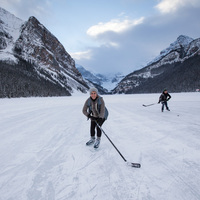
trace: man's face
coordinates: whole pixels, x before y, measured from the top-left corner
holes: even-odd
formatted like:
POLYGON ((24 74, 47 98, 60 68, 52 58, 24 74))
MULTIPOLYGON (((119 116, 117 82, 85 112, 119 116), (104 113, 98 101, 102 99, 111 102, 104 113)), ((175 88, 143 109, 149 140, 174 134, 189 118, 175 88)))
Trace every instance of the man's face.
POLYGON ((92 91, 90 95, 92 99, 96 99, 97 95, 97 93, 93 91, 93 93, 92 91))

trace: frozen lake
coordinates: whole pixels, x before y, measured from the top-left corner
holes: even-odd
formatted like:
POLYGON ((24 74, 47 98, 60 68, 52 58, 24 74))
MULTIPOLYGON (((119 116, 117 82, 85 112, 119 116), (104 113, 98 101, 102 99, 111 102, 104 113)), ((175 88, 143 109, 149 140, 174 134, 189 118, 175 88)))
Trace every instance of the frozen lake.
POLYGON ((87 95, 66 97, 0 99, 0 200, 66 200, 70 199, 77 200, 190 200, 200 200, 200 93, 171 93, 172 98, 169 102, 170 111, 161 112, 161 104, 145 107, 141 104, 149 104, 158 102, 159 94, 121 95, 103 96, 104 100, 109 111, 109 117, 102 128, 129 162, 139 162, 143 166, 139 169, 128 166, 123 160, 103 134, 99 150, 84 145, 90 137, 89 133, 90 123, 82 113, 83 104, 88 97, 87 95))

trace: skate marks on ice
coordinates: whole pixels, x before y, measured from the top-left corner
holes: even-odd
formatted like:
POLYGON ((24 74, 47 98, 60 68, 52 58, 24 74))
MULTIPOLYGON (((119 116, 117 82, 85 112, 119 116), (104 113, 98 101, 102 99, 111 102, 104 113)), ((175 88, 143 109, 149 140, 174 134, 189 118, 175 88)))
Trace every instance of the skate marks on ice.
MULTIPOLYGON (((0 147, 0 199, 19 200, 44 200, 48 199, 63 200, 69 199, 122 200, 150 200, 155 199, 170 200, 199 200, 200 171, 199 166, 199 124, 198 120, 199 112, 199 99, 196 103, 197 96, 189 96, 193 101, 189 108, 187 102, 181 102, 187 95, 183 98, 184 94, 180 94, 175 101, 170 102, 170 110, 181 109, 176 111, 181 117, 173 116, 173 112, 161 113, 157 106, 153 106, 148 110, 141 107, 141 100, 146 95, 133 95, 105 96, 105 101, 110 113, 108 122, 103 125, 104 130, 129 162, 141 162, 143 168, 137 169, 127 166, 119 155, 106 138, 102 135, 101 145, 97 151, 92 147, 88 147, 84 144, 89 138, 89 122, 82 114, 83 99, 79 97, 61 98, 34 98, 2 100, 5 104, 0 104, 0 109, 4 116, 0 120, 0 132, 1 136, 0 147)), ((157 95, 148 95, 149 100, 153 102, 157 95)), ((176 99, 175 93, 172 98, 176 99)))
POLYGON ((168 151, 159 147, 154 145, 155 149, 154 150, 148 149, 148 151, 142 155, 143 159, 142 177, 140 184, 140 197, 142 197, 145 199, 153 199, 157 197, 164 200, 173 199, 177 199, 184 200, 191 199, 196 200, 200 198, 199 191, 199 185, 200 181, 194 176, 200 172, 200 168, 198 164, 191 161, 187 158, 187 153, 183 150, 179 152, 179 151, 172 149, 168 151), (148 197, 145 198, 144 191, 147 195, 148 192, 148 197))
MULTIPOLYGON (((123 199, 124 193, 127 193, 127 185, 125 188, 124 184, 125 174, 124 176, 122 168, 126 167, 124 163, 119 165, 112 157, 111 150, 106 148, 108 144, 103 139, 100 149, 91 151, 90 148, 94 148, 89 146, 89 149, 86 145, 84 151, 82 148, 82 155, 74 154, 75 162, 73 169, 70 176, 75 178, 76 181, 72 181, 72 184, 68 186, 69 191, 73 190, 77 192, 74 193, 71 192, 64 196, 68 198, 81 199, 123 199)), ((131 194, 129 190, 129 195, 131 194)))
MULTIPOLYGON (((141 96, 139 95, 127 97, 126 105, 121 102, 125 101, 124 95, 120 102, 120 107, 116 109, 117 105, 113 105, 113 101, 110 105, 110 115, 113 115, 112 122, 112 127, 113 135, 119 133, 114 139, 118 142, 119 139, 119 148, 128 159, 133 155, 143 166, 134 178, 134 179, 138 184, 138 195, 135 196, 135 199, 161 199, 166 200, 171 199, 182 200, 191 199, 196 200, 200 199, 199 187, 200 181, 198 174, 200 173, 199 160, 200 141, 199 134, 199 128, 200 124, 198 118, 200 110, 199 103, 199 96, 196 95, 190 99, 195 102, 181 102, 182 99, 189 98, 183 94, 177 94, 177 98, 174 94, 175 102, 170 102, 170 105, 173 111, 162 113, 160 112, 159 107, 151 107, 149 110, 139 107, 136 99, 141 96), (129 151, 120 145, 125 140, 125 144, 129 151), (124 112, 125 110, 127 114, 123 117, 120 113, 124 112), (178 112, 181 117, 176 117, 178 112)), ((148 97, 157 95, 147 95, 148 97)))

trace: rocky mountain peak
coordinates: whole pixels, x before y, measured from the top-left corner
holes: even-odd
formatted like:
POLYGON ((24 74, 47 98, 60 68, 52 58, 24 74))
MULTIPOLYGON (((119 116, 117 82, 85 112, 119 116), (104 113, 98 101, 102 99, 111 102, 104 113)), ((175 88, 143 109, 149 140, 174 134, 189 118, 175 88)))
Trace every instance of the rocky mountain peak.
POLYGON ((83 81, 81 75, 75 66, 75 62, 67 52, 63 46, 56 37, 43 26, 36 18, 32 16, 28 20, 22 27, 21 34, 19 38, 16 42, 15 45, 14 50, 19 54, 25 59, 31 61, 35 63, 40 63, 44 67, 51 70, 60 72, 61 71, 70 75, 74 78, 80 78, 80 81, 83 81))
POLYGON ((180 35, 177 39, 177 41, 180 45, 184 46, 188 46, 194 39, 188 36, 182 35, 180 35))
MULTIPOLYGON (((75 62, 68 52, 66 51, 64 47, 54 35, 42 24, 33 16, 29 17, 29 19, 25 22, 17 18, 13 15, 3 9, 0 9, 0 14, 1 18, 0 23, 0 61, 4 61, 10 64, 14 62, 17 66, 19 64, 28 62, 29 68, 32 63, 32 68, 34 68, 35 77, 39 76, 39 77, 49 81, 57 87, 61 89, 65 88, 67 90, 67 94, 72 93, 78 91, 86 93, 89 87, 85 81, 80 73, 75 66, 75 62)), ((24 77, 24 82, 27 82, 24 77)))
POLYGON ((189 37, 184 35, 180 35, 175 42, 171 43, 170 46, 160 52, 160 56, 162 57, 167 55, 168 54, 172 51, 176 50, 181 49, 185 51, 188 46, 194 39, 193 39, 189 37))
POLYGON ((113 91, 115 93, 132 93, 139 92, 137 93, 148 92, 157 92, 161 90, 161 88, 168 87, 175 92, 186 91, 195 91, 196 86, 198 89, 199 81, 198 75, 199 77, 200 43, 200 38, 194 40, 188 36, 180 35, 175 42, 171 43, 169 47, 161 51, 160 55, 151 62, 147 64, 147 66, 139 70, 133 72, 127 75, 118 85, 113 91))

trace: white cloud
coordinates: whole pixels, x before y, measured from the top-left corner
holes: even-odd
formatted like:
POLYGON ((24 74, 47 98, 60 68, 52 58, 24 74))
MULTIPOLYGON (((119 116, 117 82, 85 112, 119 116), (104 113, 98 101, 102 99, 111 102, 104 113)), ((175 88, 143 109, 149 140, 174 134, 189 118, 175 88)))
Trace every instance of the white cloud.
POLYGON ((91 51, 89 50, 85 51, 72 53, 69 54, 73 57, 71 58, 73 58, 77 60, 86 59, 87 60, 91 59, 91 51))
POLYGON ((123 32, 137 25, 142 23, 144 19, 144 17, 142 17, 136 20, 130 20, 126 19, 122 21, 121 21, 118 19, 114 19, 108 22, 104 23, 101 22, 96 25, 93 26, 88 29, 87 32, 88 35, 95 38, 102 34, 106 33, 104 32, 109 32, 109 31, 117 33, 123 32))
POLYGON ((108 43, 109 45, 110 46, 118 48, 120 45, 118 43, 114 42, 110 42, 108 43))
MULTIPOLYGON (((184 34, 195 39, 199 37, 200 29, 198 20, 200 16, 199 8, 200 0, 196 1, 192 0, 188 1, 182 0, 182 4, 178 6, 178 1, 174 0, 176 4, 172 5, 177 9, 175 14, 163 14, 162 12, 146 17, 139 26, 129 26, 130 28, 119 29, 120 26, 115 29, 112 27, 105 26, 114 21, 112 20, 106 23, 97 24, 96 26, 93 26, 93 38, 97 41, 102 44, 97 47, 91 47, 91 59, 83 59, 77 62, 87 68, 100 73, 108 72, 118 72, 129 73, 142 67, 159 55, 160 51, 168 47, 170 43, 174 42, 179 35, 184 34)), ((125 20, 118 20, 118 22, 125 22, 125 20)), ((164 0, 161 2, 170 2, 165 0, 164 0)), ((168 9, 171 13, 172 10, 168 9)))
POLYGON ((189 5, 195 7, 195 6, 199 6, 200 4, 199 0, 162 0, 159 4, 155 6, 161 13, 167 13, 174 12, 179 9, 179 8, 184 7, 189 5))

